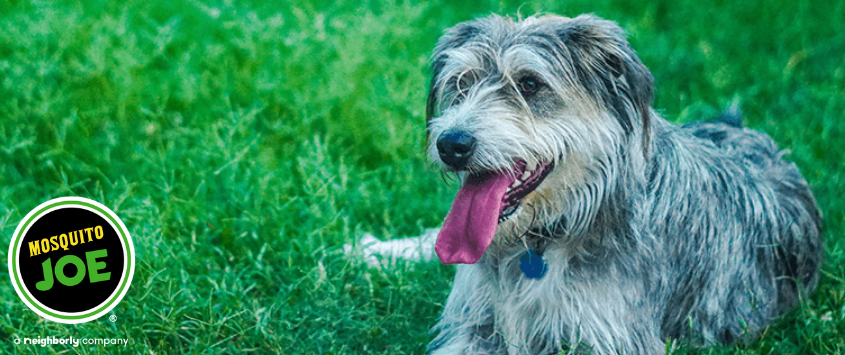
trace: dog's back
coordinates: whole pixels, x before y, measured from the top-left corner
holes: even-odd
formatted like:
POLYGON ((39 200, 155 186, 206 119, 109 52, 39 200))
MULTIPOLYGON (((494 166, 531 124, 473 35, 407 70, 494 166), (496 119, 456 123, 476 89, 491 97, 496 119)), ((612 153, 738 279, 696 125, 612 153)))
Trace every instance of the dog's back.
POLYGON ((807 184, 794 164, 783 159, 784 154, 766 134, 742 128, 738 115, 728 113, 715 122, 695 122, 680 126, 658 126, 655 133, 654 151, 649 170, 649 194, 654 202, 651 222, 658 235, 676 239, 664 243, 670 271, 662 330, 663 337, 691 336, 707 341, 730 342, 746 334, 756 334, 774 318, 794 306, 800 297, 814 291, 821 259, 821 220, 817 206, 807 184))

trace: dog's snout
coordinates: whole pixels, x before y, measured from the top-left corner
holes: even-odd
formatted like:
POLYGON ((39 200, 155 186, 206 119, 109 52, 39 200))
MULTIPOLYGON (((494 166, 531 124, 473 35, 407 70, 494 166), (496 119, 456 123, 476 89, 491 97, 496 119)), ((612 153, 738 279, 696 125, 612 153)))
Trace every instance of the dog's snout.
POLYGON ((463 131, 455 131, 451 130, 445 132, 438 137, 436 145, 441 160, 446 164, 454 168, 459 169, 464 167, 474 151, 476 143, 475 137, 463 131))

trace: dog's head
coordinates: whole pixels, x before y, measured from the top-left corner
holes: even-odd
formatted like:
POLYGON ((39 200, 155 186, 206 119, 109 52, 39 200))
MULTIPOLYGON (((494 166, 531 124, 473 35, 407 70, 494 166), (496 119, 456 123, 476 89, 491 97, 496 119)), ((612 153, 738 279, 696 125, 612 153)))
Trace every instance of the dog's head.
POLYGON ((624 31, 614 23, 589 15, 570 18, 554 16, 532 17, 518 21, 495 16, 458 24, 439 40, 433 56, 431 85, 427 105, 427 128, 430 156, 446 171, 464 173, 463 183, 435 246, 439 256, 446 263, 475 263, 494 239, 520 235, 530 229, 546 226, 574 212, 570 230, 589 217, 576 215, 592 213, 590 209, 573 205, 588 197, 599 204, 604 187, 615 173, 612 167, 627 148, 636 147, 646 155, 650 106, 653 94, 653 78, 627 42, 624 31))

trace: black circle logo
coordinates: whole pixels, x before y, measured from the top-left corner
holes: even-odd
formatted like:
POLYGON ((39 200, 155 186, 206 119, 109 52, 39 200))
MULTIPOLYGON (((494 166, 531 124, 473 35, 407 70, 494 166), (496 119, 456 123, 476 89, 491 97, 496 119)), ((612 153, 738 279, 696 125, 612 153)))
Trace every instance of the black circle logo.
POLYGON ((19 224, 12 239, 9 251, 9 269, 13 284, 18 294, 28 307, 43 317, 61 323, 81 323, 96 319, 113 309, 127 292, 134 270, 134 249, 127 229, 113 211, 95 201, 78 197, 63 197, 46 202, 33 209, 19 224))

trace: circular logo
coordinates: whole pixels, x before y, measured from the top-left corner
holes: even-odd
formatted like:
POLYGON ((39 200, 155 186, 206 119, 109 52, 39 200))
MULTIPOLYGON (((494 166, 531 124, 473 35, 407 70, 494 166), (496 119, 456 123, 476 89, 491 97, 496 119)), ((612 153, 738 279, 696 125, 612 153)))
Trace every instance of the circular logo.
POLYGON ((45 202, 28 213, 15 230, 9 250, 9 271, 15 291, 29 308, 43 317, 57 322, 69 324, 91 321, 107 313, 119 303, 127 291, 134 272, 134 248, 128 230, 114 212, 96 201, 79 197, 62 197, 45 202))

